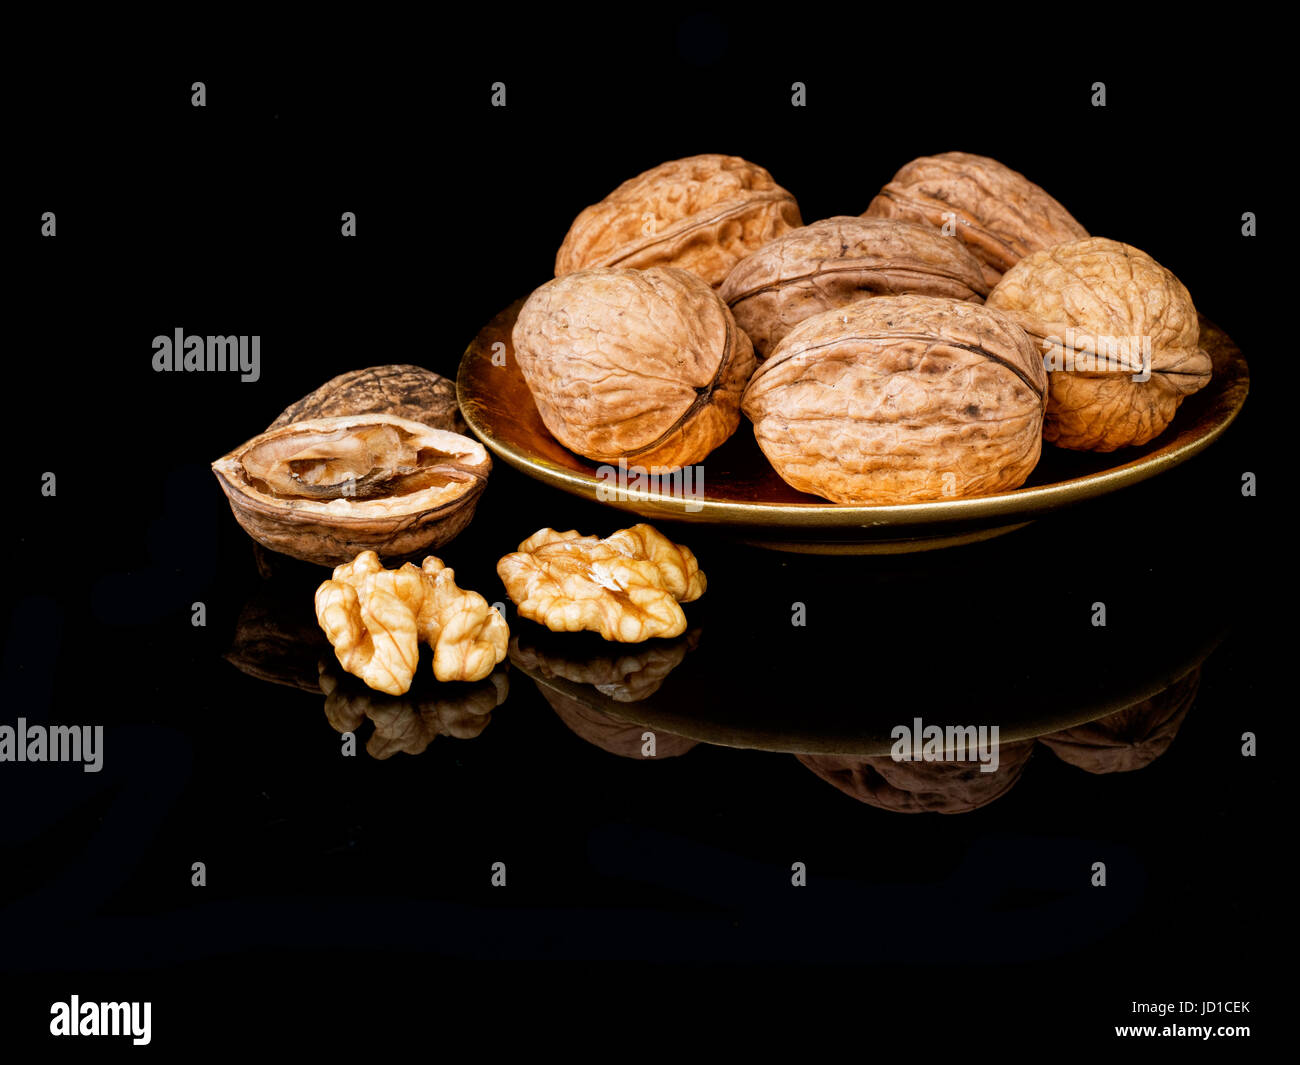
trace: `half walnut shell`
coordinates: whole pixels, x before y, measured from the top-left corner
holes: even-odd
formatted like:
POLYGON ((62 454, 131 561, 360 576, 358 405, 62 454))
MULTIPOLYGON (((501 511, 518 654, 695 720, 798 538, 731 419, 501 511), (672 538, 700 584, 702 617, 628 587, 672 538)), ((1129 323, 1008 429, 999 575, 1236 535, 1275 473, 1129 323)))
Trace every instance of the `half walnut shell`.
POLYGON ((731 271, 718 292, 763 358, 793 327, 810 316, 868 297, 911 293, 979 302, 990 292, 979 263, 958 239, 947 237, 931 226, 894 219, 835 216, 784 234, 742 260, 731 271))
POLYGON ((216 461, 212 467, 240 525, 265 548, 325 566, 346 563, 367 548, 389 558, 434 549, 452 540, 470 521, 492 465, 483 446, 470 438, 388 414, 372 413, 299 421, 264 432, 216 461))
POLYGON ((358 369, 336 376, 285 409, 269 427, 273 429, 288 424, 309 419, 371 413, 385 413, 420 422, 436 429, 465 434, 467 427, 458 408, 454 381, 412 364, 393 364, 358 369))
POLYGON ((1026 254, 1090 235, 1060 203, 1026 177, 991 158, 963 152, 951 152, 916 159, 904 166, 870 203, 864 216, 901 218, 938 226, 951 225, 954 233, 982 263, 986 282, 992 288, 1008 270, 1026 254))
POLYGON ((600 463, 624 459, 644 466, 670 469, 698 462, 732 435, 739 424, 739 397, 755 364, 752 344, 716 293, 695 275, 677 268, 625 269, 602 268, 576 272, 548 282, 533 293, 520 310, 511 335, 516 359, 546 428, 568 449, 600 463))
POLYGON ((1103 237, 1065 243, 1027 257, 1010 270, 988 298, 988 303, 1018 322, 1040 345, 1051 378, 1043 438, 1059 447, 1105 452, 1149 442, 1168 427, 1183 399, 1204 387, 1210 380, 1213 362, 1199 343, 1199 320, 1191 296, 1175 275, 1137 248, 1103 237))
POLYGON ((736 262, 772 239, 803 224, 793 195, 776 183, 765 169, 735 156, 705 154, 667 162, 624 182, 604 199, 582 211, 574 221, 555 259, 556 277, 592 267, 643 268, 669 266, 690 270, 716 289, 736 262))
POLYGON ((1008 316, 973 303, 937 297, 907 295, 870 298, 808 318, 788 334, 754 373, 742 397, 743 412, 753 422, 756 441, 778 474, 792 487, 843 504, 886 505, 985 495, 1020 487, 1040 458, 1047 374, 1030 338, 1008 316))

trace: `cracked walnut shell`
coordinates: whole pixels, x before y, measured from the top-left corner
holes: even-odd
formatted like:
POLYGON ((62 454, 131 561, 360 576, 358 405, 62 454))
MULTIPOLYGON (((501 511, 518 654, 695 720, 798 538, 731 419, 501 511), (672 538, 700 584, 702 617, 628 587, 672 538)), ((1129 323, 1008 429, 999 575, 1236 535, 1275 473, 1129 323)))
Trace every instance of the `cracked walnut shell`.
POLYGON ((705 592, 706 580, 691 549, 674 544, 651 526, 643 523, 617 532, 605 539, 543 528, 520 544, 517 552, 505 556, 497 563, 498 574, 522 617, 534 620, 557 632, 595 631, 608 641, 634 643, 657 637, 676 637, 686 630, 686 618, 679 604, 695 600, 705 592))
POLYGON ((756 371, 743 396, 743 410, 753 423, 756 440, 778 474, 793 487, 842 504, 899 504, 991 494, 1020 486, 1039 460, 1047 380, 1042 361, 1028 336, 1004 314, 969 302, 911 295, 870 298, 809 318, 790 332, 756 371))
POLYGON ((741 328, 749 335, 760 357, 764 357, 795 325, 813 315, 871 296, 912 293, 979 302, 990 292, 979 263, 959 240, 946 236, 931 226, 896 219, 837 216, 794 230, 768 243, 733 267, 719 291, 741 328))
POLYGON ((604 463, 624 458, 642 465, 667 469, 698 462, 733 434, 740 421, 739 397, 755 364, 752 344, 719 297, 695 275, 673 267, 641 270, 591 269, 560 277, 539 287, 522 306, 511 333, 516 359, 546 427, 561 444, 580 455, 604 463))
POLYGON ((388 414, 368 413, 298 421, 268 430, 219 459, 212 467, 239 523, 263 547, 303 560, 326 565, 342 564, 368 548, 394 557, 445 545, 469 523, 492 465, 485 449, 476 440, 388 414))
POLYGON ((671 266, 689 270, 716 289, 735 263, 770 240, 802 224, 794 196, 774 182, 767 170, 734 156, 707 154, 666 162, 623 183, 601 201, 583 210, 573 223, 556 257, 555 276, 593 267, 641 268, 671 266))
POLYGON ((988 303, 1016 320, 1042 347, 1050 378, 1044 438, 1060 447, 1104 452, 1148 442, 1167 428, 1184 398, 1204 387, 1211 378, 1211 358, 1199 345, 1199 320, 1190 295, 1177 277, 1139 249, 1104 237, 1064 243, 1029 256, 1011 269, 988 298, 988 303))
POLYGON ((870 203, 864 216, 903 218, 942 227, 946 222, 955 226, 955 233, 981 262, 989 288, 1023 256, 1059 243, 1087 237, 1088 233, 1059 202, 1020 173, 991 158, 963 152, 951 152, 916 159, 904 166, 870 203))
POLYGON ((410 363, 363 368, 338 375, 285 409, 268 428, 273 429, 301 420, 372 413, 384 413, 419 422, 436 429, 463 434, 468 430, 458 406, 454 381, 410 363))
POLYGON ((485 678, 507 654, 509 634, 507 623, 478 593, 456 587, 453 570, 431 555, 418 569, 410 562, 395 570, 384 570, 374 551, 364 551, 352 562, 336 567, 332 579, 322 582, 315 595, 316 616, 343 668, 376 690, 399 696, 410 689, 418 663, 420 640, 434 649, 433 670, 438 681, 476 681, 485 678))

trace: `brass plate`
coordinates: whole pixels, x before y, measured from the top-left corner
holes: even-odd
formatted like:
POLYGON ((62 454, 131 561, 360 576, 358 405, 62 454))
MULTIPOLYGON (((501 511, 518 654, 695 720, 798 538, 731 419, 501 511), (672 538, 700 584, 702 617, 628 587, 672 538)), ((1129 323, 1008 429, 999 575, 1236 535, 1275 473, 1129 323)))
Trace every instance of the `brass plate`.
POLYGON ((834 504, 791 488, 777 475, 759 449, 747 421, 703 462, 703 492, 694 500, 642 491, 628 491, 623 498, 600 500, 599 465, 564 449, 545 427, 514 357, 510 333, 523 300, 516 301, 493 318, 472 341, 459 364, 457 397, 468 426, 494 455, 534 478, 572 494, 649 519, 703 524, 733 532, 737 539, 784 551, 869 554, 919 551, 971 542, 1011 531, 1052 510, 1106 494, 1156 475, 1195 456, 1220 436, 1242 408, 1249 386, 1248 366, 1241 352, 1223 331, 1201 316, 1201 343, 1213 360, 1213 376, 1208 387, 1184 401, 1172 425, 1151 444, 1104 455, 1069 451, 1045 445, 1040 462, 1024 486, 1013 491, 984 497, 884 506, 834 504))

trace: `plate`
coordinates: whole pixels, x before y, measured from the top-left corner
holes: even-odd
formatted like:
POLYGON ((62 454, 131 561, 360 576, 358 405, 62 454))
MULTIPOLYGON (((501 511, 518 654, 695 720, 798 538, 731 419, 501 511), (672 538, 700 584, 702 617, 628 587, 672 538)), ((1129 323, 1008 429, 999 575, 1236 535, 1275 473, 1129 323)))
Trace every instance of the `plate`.
POLYGON ((577 496, 602 502, 645 519, 705 524, 750 543, 781 550, 818 553, 883 554, 926 550, 986 539, 1017 529, 1051 510, 1105 495, 1171 469, 1205 449, 1224 432, 1242 408, 1249 388, 1248 367, 1240 350, 1223 331, 1201 315, 1201 343, 1213 361, 1213 375, 1208 386, 1184 401, 1171 425, 1151 444, 1107 454, 1068 451, 1045 444, 1041 460, 1025 484, 1013 491, 980 497, 883 506, 835 504, 791 488, 776 474, 756 443, 745 418, 732 438, 708 456, 685 485, 678 481, 675 494, 630 486, 616 493, 610 491, 613 470, 568 451, 547 431, 514 357, 510 334, 523 299, 497 314, 470 343, 460 363, 457 381, 458 402, 469 427, 495 456, 533 478, 577 496))

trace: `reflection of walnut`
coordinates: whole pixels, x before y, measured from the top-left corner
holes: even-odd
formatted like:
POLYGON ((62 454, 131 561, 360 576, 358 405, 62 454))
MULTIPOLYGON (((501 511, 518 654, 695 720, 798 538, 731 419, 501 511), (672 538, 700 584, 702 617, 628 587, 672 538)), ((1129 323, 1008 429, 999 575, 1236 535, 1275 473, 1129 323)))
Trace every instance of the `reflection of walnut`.
POLYGON ((496 569, 520 614, 555 631, 571 632, 585 629, 597 632, 606 640, 633 643, 656 637, 676 637, 686 630, 686 619, 679 603, 697 599, 705 591, 706 581, 691 550, 674 544, 649 524, 637 524, 603 540, 571 531, 562 533, 546 527, 520 544, 518 552, 502 557, 496 569))
POLYGON ((647 699, 658 690, 666 678, 698 644, 701 630, 697 628, 672 643, 653 645, 624 653, 594 656, 566 656, 534 645, 521 643, 518 637, 511 636, 510 661, 531 675, 540 672, 544 678, 557 677, 591 686, 614 702, 629 703, 647 699))
POLYGON ((372 757, 383 760, 400 751, 414 755, 421 754, 438 735, 449 735, 459 739, 478 737, 490 721, 492 711, 504 701, 509 691, 509 681, 504 672, 494 672, 487 679, 471 685, 450 685, 437 689, 432 695, 399 698, 375 694, 351 678, 339 675, 329 659, 319 661, 319 688, 326 695, 325 712, 330 724, 340 733, 355 732, 367 717, 373 722, 373 731, 365 747, 372 757))
POLYGON ((506 655, 509 633, 506 623, 478 593, 457 588, 453 572, 434 556, 426 557, 420 570, 409 562, 396 570, 384 570, 374 551, 363 551, 349 564, 337 566, 332 577, 318 588, 315 599, 317 619, 334 648, 341 666, 376 690, 399 696, 409 690, 418 662, 420 639, 434 648, 433 672, 439 681, 473 681, 485 678, 506 655))
POLYGON ((901 762, 889 756, 863 757, 848 755, 796 755, 797 759, 813 772, 855 799, 883 809, 901 813, 935 812, 948 814, 970 812, 1004 795, 1018 780, 1034 748, 1033 742, 1012 742, 998 745, 999 765, 995 772, 984 773, 978 763, 967 761, 937 762, 901 762))

